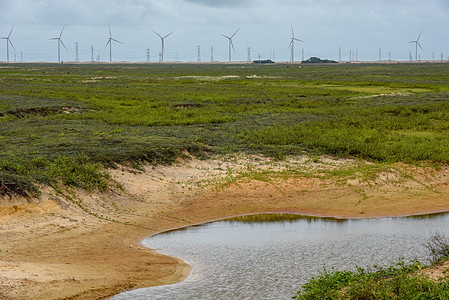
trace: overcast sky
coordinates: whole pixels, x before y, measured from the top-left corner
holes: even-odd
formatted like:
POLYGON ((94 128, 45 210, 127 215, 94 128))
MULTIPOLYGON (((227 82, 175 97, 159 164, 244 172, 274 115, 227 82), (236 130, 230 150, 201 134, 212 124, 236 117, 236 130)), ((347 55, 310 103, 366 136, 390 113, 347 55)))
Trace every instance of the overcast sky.
MULTIPOLYGON (((295 60, 301 60, 304 48, 305 58, 313 56, 338 60, 340 46, 343 60, 349 60, 349 51, 357 52, 359 60, 379 60, 379 48, 383 59, 388 59, 390 50, 393 59, 408 60, 410 51, 415 55, 414 45, 406 42, 415 40, 422 29, 420 42, 424 50, 419 52, 421 59, 432 59, 432 53, 439 61, 442 52, 447 60, 449 56, 449 0, 377 0, 373 1, 359 0, 0 0, 0 36, 7 36, 13 24, 15 26, 10 38, 16 49, 16 60, 20 61, 22 52, 24 61, 57 61, 57 42, 49 39, 58 36, 64 24, 66 25, 62 38, 69 51, 61 50, 62 60, 72 62, 75 58, 75 43, 79 42, 79 57, 81 61, 91 61, 91 47, 94 46, 95 60, 109 61, 109 51, 105 47, 109 35, 108 24, 111 24, 113 37, 125 44, 113 43, 113 61, 146 61, 146 48, 150 48, 150 61, 158 61, 161 48, 160 38, 154 34, 152 29, 163 35, 175 31, 165 42, 165 60, 196 61, 198 57, 198 46, 200 46, 201 61, 211 61, 211 46, 215 60, 228 61, 228 40, 219 34, 231 35, 240 28, 233 40, 235 48, 232 60, 247 61, 249 46, 252 59, 271 57, 277 61, 288 61, 290 57, 289 45, 292 25, 296 36, 306 43, 295 42, 295 60)), ((6 61, 6 40, 0 40, 0 61, 6 61)), ((10 49, 10 59, 14 61, 14 50, 10 49)))

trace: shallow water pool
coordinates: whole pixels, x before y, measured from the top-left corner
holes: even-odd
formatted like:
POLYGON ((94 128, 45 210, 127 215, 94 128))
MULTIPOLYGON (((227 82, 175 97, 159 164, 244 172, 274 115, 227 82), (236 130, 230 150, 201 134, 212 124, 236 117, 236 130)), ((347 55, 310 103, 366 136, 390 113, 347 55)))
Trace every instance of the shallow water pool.
POLYGON ((366 267, 376 265, 389 265, 397 262, 402 258, 406 260, 417 259, 425 261, 427 257, 427 251, 424 244, 432 233, 438 231, 448 235, 449 214, 444 214, 414 217, 344 220, 308 217, 296 215, 278 214, 264 214, 266 215, 249 216, 214 222, 151 236, 142 241, 147 248, 162 249, 158 252, 181 258, 193 267, 192 274, 183 282, 171 285, 139 289, 117 295, 113 299, 291 299, 292 291, 296 290, 312 276, 316 275, 324 269, 355 269, 355 265, 366 267))

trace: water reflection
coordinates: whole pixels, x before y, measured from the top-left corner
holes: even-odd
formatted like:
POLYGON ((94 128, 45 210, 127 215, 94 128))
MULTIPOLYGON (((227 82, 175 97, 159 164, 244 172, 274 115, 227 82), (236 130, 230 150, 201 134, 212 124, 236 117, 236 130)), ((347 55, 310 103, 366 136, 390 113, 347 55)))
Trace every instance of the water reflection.
POLYGON ((296 221, 301 220, 305 221, 309 223, 318 222, 322 223, 327 221, 332 222, 344 222, 348 219, 328 218, 323 218, 296 214, 282 213, 268 213, 266 214, 248 215, 233 217, 222 221, 233 223, 233 222, 242 223, 262 223, 285 222, 289 222, 291 223, 296 221))
POLYGON ((417 259, 424 260, 427 255, 423 244, 432 233, 438 230, 447 234, 448 214, 417 217, 349 220, 326 219, 285 214, 265 214, 254 216, 243 216, 157 235, 145 239, 144 246, 161 249, 163 253, 181 258, 194 267, 191 276, 183 282, 173 285, 136 290, 118 295, 113 299, 283 299, 290 299, 292 290, 297 290, 307 279, 321 271, 324 265, 328 268, 345 269, 354 269, 356 265, 364 267, 375 265, 389 265, 396 262, 402 257, 406 260, 417 259))

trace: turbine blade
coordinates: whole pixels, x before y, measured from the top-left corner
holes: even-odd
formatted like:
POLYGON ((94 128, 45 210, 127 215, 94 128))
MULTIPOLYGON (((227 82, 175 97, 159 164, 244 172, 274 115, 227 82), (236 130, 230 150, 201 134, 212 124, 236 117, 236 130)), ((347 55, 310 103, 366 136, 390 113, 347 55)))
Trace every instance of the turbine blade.
POLYGON ((173 31, 171 32, 162 38, 166 39, 164 38, 166 38, 173 33, 175 32, 173 31))
MULTIPOLYGON (((58 40, 60 38, 57 37, 55 38, 51 38, 48 40, 58 40)), ((7 38, 2 38, 5 39, 7 38)))
POLYGON ((109 23, 109 28, 110 38, 112 38, 112 34, 110 25, 109 23))
POLYGON ((111 41, 111 38, 109 38, 107 43, 106 44, 104 48, 106 48, 111 41))
POLYGON ((418 42, 422 33, 422 30, 421 30, 419 35, 417 39, 418 42))
POLYGON ((112 38, 112 41, 119 42, 117 43, 125 44, 122 42, 117 40, 112 38))
POLYGON ((230 38, 232 39, 240 29, 239 27, 230 38))
POLYGON ((291 48, 291 47, 293 43, 293 40, 295 39, 292 38, 290 43, 287 49, 291 48))
POLYGON ((305 41, 295 38, 293 38, 294 40, 299 41, 305 43, 305 41))
POLYGON ((230 41, 234 54, 235 53, 235 49, 231 38, 230 41))
POLYGON ((59 36, 59 40, 60 39, 63 33, 65 26, 65 24, 64 24, 60 34, 59 36))
POLYGON ((223 34, 219 34, 226 38, 231 39, 230 37, 223 34))
POLYGON ((61 39, 59 39, 59 40, 66 50, 67 52, 68 50, 65 45, 61 39))
POLYGON ((162 39, 164 38, 158 33, 154 30, 152 31, 157 35, 162 39))
POLYGON ((416 41, 410 41, 407 43, 416 43, 416 41))
POLYGON ((8 36, 8 40, 9 39, 13 30, 14 26, 15 25, 13 25, 8 36))
POLYGON ((8 39, 8 41, 10 44, 14 49, 15 51, 16 49, 10 39, 8 39))
POLYGON ((417 42, 417 44, 422 51, 424 52, 424 50, 421 46, 419 42, 417 42))
POLYGON ((292 23, 291 26, 292 38, 294 38, 294 33, 292 23))

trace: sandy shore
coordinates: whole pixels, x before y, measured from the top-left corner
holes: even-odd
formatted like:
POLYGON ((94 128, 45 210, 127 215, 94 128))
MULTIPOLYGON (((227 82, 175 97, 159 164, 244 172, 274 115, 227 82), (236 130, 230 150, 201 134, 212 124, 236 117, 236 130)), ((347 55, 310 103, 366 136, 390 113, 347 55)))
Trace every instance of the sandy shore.
POLYGON ((437 169, 399 165, 372 172, 373 164, 354 160, 342 160, 323 157, 311 159, 302 155, 279 163, 258 157, 222 157, 204 161, 196 160, 186 161, 173 166, 146 166, 144 173, 124 167, 110 171, 113 179, 123 187, 103 194, 83 191, 68 191, 63 195, 46 188, 39 199, 0 198, 0 299, 103 299, 123 291, 142 287, 173 283, 184 279, 190 272, 190 266, 175 258, 165 256, 141 246, 140 241, 148 235, 169 229, 236 215, 265 212, 289 212, 320 216, 332 216, 344 218, 358 218, 409 215, 449 211, 449 167, 437 169))

